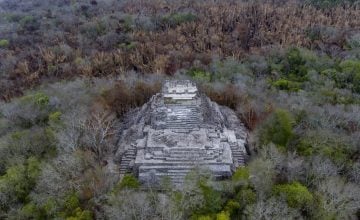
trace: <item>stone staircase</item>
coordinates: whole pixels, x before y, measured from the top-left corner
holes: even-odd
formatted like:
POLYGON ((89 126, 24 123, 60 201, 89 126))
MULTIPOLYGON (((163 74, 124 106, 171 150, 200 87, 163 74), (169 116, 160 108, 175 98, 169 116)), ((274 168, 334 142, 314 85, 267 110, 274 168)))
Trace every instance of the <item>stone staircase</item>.
MULTIPOLYGON (((188 164, 184 163, 186 164, 154 164, 151 166, 145 166, 140 168, 139 172, 139 176, 140 180, 143 180, 150 177, 149 176, 150 170, 155 170, 157 171, 152 173, 152 178, 155 178, 159 183, 164 178, 169 178, 171 182, 175 185, 179 185, 181 186, 183 184, 188 173, 190 173, 194 166, 193 164, 188 164)), ((222 173, 213 173, 214 177, 218 178, 222 177, 222 173)))
POLYGON ((172 105, 167 105, 168 110, 166 113, 165 123, 166 125, 166 129, 169 129, 177 131, 178 130, 191 130, 198 129, 200 124, 201 124, 202 118, 201 110, 199 106, 195 105, 182 105, 170 104, 172 105))
POLYGON ((120 163, 120 174, 125 174, 131 172, 131 170, 130 163, 135 160, 136 156, 136 147, 135 145, 131 145, 129 149, 127 149, 123 155, 121 160, 120 163))
MULTIPOLYGON (((170 178, 171 182, 176 185, 181 185, 184 181, 185 176, 197 165, 211 164, 215 165, 216 164, 221 163, 220 157, 218 157, 222 154, 222 150, 218 149, 209 149, 193 147, 172 147, 167 151, 160 155, 153 155, 151 158, 162 162, 155 162, 150 165, 146 165, 140 166, 139 171, 139 178, 143 180, 150 177, 150 175, 158 181, 165 177, 170 178), (149 173, 154 172, 151 174, 149 173)), ((215 177, 221 177, 224 173, 220 172, 217 174, 213 173, 215 177)))
POLYGON ((230 144, 231 152, 232 150, 233 165, 234 169, 235 169, 240 166, 244 166, 245 164, 245 156, 243 151, 238 148, 240 147, 236 144, 230 144))

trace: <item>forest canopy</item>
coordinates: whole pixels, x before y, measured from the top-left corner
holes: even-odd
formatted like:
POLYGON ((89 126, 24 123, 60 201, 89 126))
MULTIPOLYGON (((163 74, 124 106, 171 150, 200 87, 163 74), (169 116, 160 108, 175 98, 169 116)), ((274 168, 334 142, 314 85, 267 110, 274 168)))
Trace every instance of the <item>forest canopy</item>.
POLYGON ((49 0, 0 0, 0 219, 207 219, 360 219, 360 18, 360 2, 353 0, 263 0, 255 1, 163 0, 49 0), (195 170, 189 174, 182 189, 176 189, 165 178, 159 189, 144 188, 134 175, 129 174, 120 180, 113 172, 113 155, 118 142, 116 133, 127 123, 124 116, 145 103, 160 90, 164 79, 192 79, 211 100, 233 109, 249 131, 249 148, 251 155, 246 166, 236 170, 232 178, 215 182, 206 170, 195 170))

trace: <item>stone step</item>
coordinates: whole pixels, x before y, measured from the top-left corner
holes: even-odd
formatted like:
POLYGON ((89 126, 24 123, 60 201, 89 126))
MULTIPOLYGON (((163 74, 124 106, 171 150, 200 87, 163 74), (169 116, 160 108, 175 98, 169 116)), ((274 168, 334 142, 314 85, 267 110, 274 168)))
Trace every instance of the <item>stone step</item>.
POLYGON ((209 156, 213 156, 212 155, 200 154, 171 154, 166 157, 167 158, 177 158, 182 159, 180 158, 187 159, 191 159, 204 158, 209 156))
POLYGON ((199 128, 199 124, 197 123, 190 124, 188 123, 169 123, 165 125, 166 128, 175 127, 179 127, 179 128, 183 127, 187 127, 191 128, 194 127, 199 128))
POLYGON ((201 123, 202 121, 202 119, 197 117, 198 118, 190 118, 186 117, 182 118, 177 117, 175 118, 168 118, 164 119, 164 122, 167 123, 173 123, 171 122, 178 123, 201 123))
POLYGON ((177 123, 172 124, 173 123, 165 125, 166 128, 198 128, 199 126, 199 125, 195 123, 193 124, 179 124, 181 123, 177 124, 177 123))
POLYGON ((170 151, 168 152, 179 153, 185 152, 194 153, 205 153, 209 152, 204 149, 195 149, 189 148, 191 149, 185 148, 176 149, 170 148, 170 151))
POLYGON ((200 122, 168 122, 170 123, 166 123, 165 126, 165 127, 176 126, 182 126, 187 127, 191 126, 196 127, 194 126, 198 127, 200 124, 200 122))
POLYGON ((182 147, 184 148, 176 147, 172 147, 174 148, 170 148, 170 152, 202 152, 206 153, 207 151, 204 149, 195 148, 189 147, 182 147))
POLYGON ((195 158, 197 157, 190 158, 192 157, 186 158, 181 158, 167 157, 169 158, 165 158, 165 161, 169 161, 173 162, 171 161, 187 162, 194 162, 203 161, 202 158, 195 158))
POLYGON ((164 120, 166 121, 164 122, 169 123, 173 122, 176 123, 196 123, 196 122, 200 123, 201 120, 198 118, 190 119, 192 118, 188 119, 190 118, 169 118, 164 120))

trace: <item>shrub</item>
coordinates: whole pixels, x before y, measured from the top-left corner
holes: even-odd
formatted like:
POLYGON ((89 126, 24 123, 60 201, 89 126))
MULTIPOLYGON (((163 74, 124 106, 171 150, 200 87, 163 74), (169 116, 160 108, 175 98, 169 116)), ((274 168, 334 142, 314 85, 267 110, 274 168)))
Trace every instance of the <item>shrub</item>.
POLYGON ((16 155, 21 156, 27 157, 31 156, 35 156, 40 158, 55 154, 56 150, 54 143, 54 138, 51 132, 44 128, 31 128, 31 129, 19 131, 16 131, 10 134, 8 145, 9 151, 16 155))
POLYGON ((63 208, 66 214, 68 215, 72 215, 75 210, 80 206, 80 202, 76 193, 70 193, 65 199, 63 206, 63 208))
POLYGON ((301 83, 295 82, 288 80, 284 79, 280 79, 272 83, 272 85, 281 90, 285 90, 295 92, 299 91, 301 86, 301 83))
POLYGON ((279 109, 277 109, 266 121, 263 126, 260 132, 260 142, 263 144, 267 144, 271 142, 275 144, 279 147, 285 147, 290 139, 292 138, 293 134, 292 126, 293 120, 292 115, 291 117, 290 113, 285 110, 279 109))
POLYGON ((33 99, 35 103, 36 104, 40 107, 44 107, 48 105, 49 103, 49 97, 46 95, 42 93, 37 93, 33 95, 33 99))
POLYGON ((286 56, 286 65, 284 70, 290 80, 291 79, 300 81, 304 81, 307 74, 307 68, 305 67, 306 61, 303 57, 299 48, 292 48, 287 51, 286 56))
POLYGON ((354 60, 345 60, 338 65, 341 69, 343 73, 340 75, 341 74, 336 75, 335 79, 340 86, 345 87, 349 87, 355 92, 360 93, 360 61, 354 60), (338 76, 342 76, 341 78, 338 76), (351 86, 348 85, 350 84, 351 86))
POLYGON ((8 208, 13 204, 17 202, 25 202, 29 193, 30 193, 31 189, 35 186, 36 180, 40 173, 40 162, 36 158, 30 157, 24 164, 16 165, 11 167, 7 169, 6 174, 0 177, 0 192, 8 196, 0 198, 0 204, 3 205, 0 209, 6 210, 8 208))
POLYGON ((5 39, 0 39, 0 48, 5 48, 9 46, 9 41, 5 39))
POLYGON ((46 215, 43 215, 39 209, 35 204, 31 202, 22 207, 20 212, 20 216, 24 219, 46 219, 46 215))
POLYGON ((354 154, 356 147, 353 142, 348 139, 349 138, 342 134, 338 134, 334 132, 323 129, 313 131, 308 131, 307 134, 303 135, 296 146, 297 152, 301 155, 306 156, 317 155, 321 155, 332 160, 335 163, 339 165, 349 163, 350 155, 354 154))
POLYGON ((225 211, 222 211, 216 215, 216 220, 230 220, 230 215, 229 213, 225 211))
POLYGON ((48 119, 49 117, 49 124, 60 124, 61 120, 61 115, 63 114, 59 111, 55 111, 57 112, 54 112, 50 114, 49 113, 48 119))
POLYGON ((356 60, 346 60, 342 62, 339 65, 343 72, 354 74, 356 73, 360 73, 360 61, 356 60))
POLYGON ((194 218, 194 217, 190 219, 199 220, 213 220, 213 218, 211 216, 207 215, 200 215, 202 216, 198 216, 194 218))
POLYGON ((246 188, 241 188, 237 194, 236 195, 236 200, 240 205, 243 209, 246 205, 254 204, 256 201, 256 193, 250 188, 244 187, 246 188))
POLYGON ((187 74, 193 78, 194 80, 206 82, 210 82, 211 80, 211 75, 210 73, 200 69, 195 69, 197 68, 189 70, 187 74))
POLYGON ((61 217, 66 217, 67 220, 89 220, 93 219, 92 214, 91 212, 87 210, 83 210, 80 206, 81 206, 81 203, 79 199, 77 194, 74 192, 67 195, 63 204, 63 212, 61 212, 59 213, 61 217))
POLYGON ((273 190, 274 194, 279 196, 280 195, 285 196, 287 202, 290 207, 295 208, 303 208, 307 206, 311 206, 314 200, 312 193, 304 186, 298 182, 292 182, 294 183, 286 184, 281 184, 274 186, 273 190))
POLYGON ((215 190, 211 187, 207 185, 204 181, 200 181, 199 184, 200 190, 201 190, 204 201, 204 202, 203 206, 197 211, 201 214, 216 213, 220 211, 222 207, 223 203, 223 200, 220 192, 215 190))
POLYGON ((249 171, 247 167, 241 167, 237 169, 233 175, 232 178, 233 181, 248 181, 249 177, 250 176, 249 171))
POLYGON ((238 211, 239 209, 240 211, 241 205, 240 206, 239 202, 236 201, 231 199, 232 200, 227 201, 227 202, 224 208, 225 211, 232 215, 238 211))
POLYGON ((82 210, 81 208, 77 208, 75 211, 75 212, 74 216, 68 217, 67 216, 66 220, 93 220, 93 216, 91 212, 92 211, 86 210, 82 210))
POLYGON ((126 174, 121 181, 115 188, 116 192, 117 191, 124 189, 138 189, 140 187, 140 183, 139 182, 133 175, 129 174, 126 174))

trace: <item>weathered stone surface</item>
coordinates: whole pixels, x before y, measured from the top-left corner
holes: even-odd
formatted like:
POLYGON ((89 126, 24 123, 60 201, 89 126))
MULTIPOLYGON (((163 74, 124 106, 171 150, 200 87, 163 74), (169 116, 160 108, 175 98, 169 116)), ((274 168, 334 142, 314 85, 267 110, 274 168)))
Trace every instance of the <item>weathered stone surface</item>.
POLYGON ((220 178, 230 176, 236 167, 244 165, 246 154, 247 131, 231 109, 218 105, 205 96, 199 93, 195 84, 187 80, 180 81, 166 81, 163 88, 162 93, 153 96, 150 101, 141 108, 134 111, 127 116, 127 124, 123 129, 118 146, 117 157, 120 163, 120 173, 133 172, 138 175, 140 181, 155 184, 165 177, 169 177, 174 184, 181 184, 187 173, 194 167, 205 167, 216 177, 220 178))

